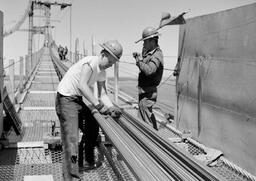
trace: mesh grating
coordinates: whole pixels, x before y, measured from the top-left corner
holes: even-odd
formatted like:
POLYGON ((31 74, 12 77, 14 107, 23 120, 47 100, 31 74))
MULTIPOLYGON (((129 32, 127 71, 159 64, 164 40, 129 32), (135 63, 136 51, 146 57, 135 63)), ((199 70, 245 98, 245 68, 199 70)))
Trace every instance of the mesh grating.
POLYGON ((62 179, 62 164, 60 163, 56 163, 54 164, 40 164, 22 165, 24 164, 19 165, 15 165, 14 174, 14 180, 17 181, 23 181, 24 176, 27 175, 53 175, 54 180, 57 181, 61 181, 62 179))
POLYGON ((34 80, 32 81, 36 82, 51 83, 59 83, 59 80, 57 76, 56 77, 54 76, 48 76, 50 77, 46 76, 44 77, 43 75, 42 77, 36 76, 34 80))
POLYGON ((54 93, 29 93, 26 98, 22 106, 23 107, 29 106, 29 107, 33 106, 31 107, 54 107, 55 105, 55 98, 56 94, 54 93))
POLYGON ((17 150, 17 156, 15 165, 16 164, 48 164, 52 163, 51 159, 51 155, 49 154, 45 154, 45 152, 44 148, 22 148, 17 150))
POLYGON ((50 154, 51 156, 52 163, 62 163, 62 151, 56 151, 47 149, 46 152, 46 154, 50 154))
POLYGON ((10 149, 1 151, 0 158, 0 180, 7 181, 22 181, 25 175, 53 175, 55 181, 62 181, 62 166, 61 159, 62 159, 60 151, 53 151, 45 150, 42 148, 29 148, 27 149, 10 149), (8 155, 8 157, 5 156, 8 155))
POLYGON ((21 110, 19 114, 20 118, 24 124, 24 122, 30 122, 32 121, 35 122, 37 121, 40 122, 48 122, 52 121, 59 122, 55 110, 32 110, 28 111, 24 110, 21 110))
POLYGON ((8 133, 7 137, 10 143, 19 142, 30 142, 39 141, 43 141, 46 136, 51 134, 52 129, 51 128, 51 123, 47 124, 39 123, 31 123, 29 124, 27 123, 23 125, 23 134, 22 134, 19 136, 16 135, 16 134, 13 130, 8 133))
POLYGON ((46 63, 46 64, 41 63, 39 67, 39 71, 41 69, 50 71, 48 70, 54 70, 54 68, 53 64, 46 63))
POLYGON ((50 135, 51 131, 51 127, 49 126, 45 126, 35 125, 35 123, 33 127, 25 127, 24 130, 25 128, 24 132, 24 136, 22 137, 22 141, 30 142, 35 141, 43 141, 43 138, 48 132, 50 135))
POLYGON ((180 136, 175 132, 170 129, 166 129, 166 126, 162 124, 157 124, 159 125, 158 128, 158 134, 160 134, 163 138, 167 138, 168 141, 170 138, 179 138, 180 136))
POLYGON ((188 147, 188 152, 193 155, 206 154, 203 149, 200 148, 194 145, 187 141, 186 142, 186 143, 188 147))
POLYGON ((52 76, 56 77, 58 75, 54 72, 37 72, 36 76, 37 75, 42 76, 52 76))
POLYGON ((41 64, 37 71, 39 72, 42 71, 46 71, 55 72, 55 70, 53 66, 47 66, 49 67, 45 66, 47 67, 42 67, 42 66, 41 64))
POLYGON ((51 84, 44 83, 42 84, 43 83, 39 84, 34 83, 36 84, 33 83, 31 86, 30 90, 33 91, 34 90, 38 90, 42 91, 46 90, 49 91, 53 91, 57 90, 58 83, 57 85, 57 83, 55 84, 51 84))
POLYGON ((48 71, 49 72, 55 72, 54 66, 48 66, 40 65, 40 66, 37 71, 40 72, 48 71))
MULTIPOLYGON (((95 154, 96 160, 100 160, 102 163, 102 165, 96 169, 80 173, 83 174, 80 176, 84 179, 82 180, 91 181, 99 181, 112 180, 117 181, 118 179, 113 170, 107 159, 106 159, 104 155, 103 158, 101 158, 102 154, 98 149, 95 149, 95 154)), ((109 152, 111 152, 112 158, 114 163, 122 175, 123 179, 129 181, 135 180, 132 174, 129 170, 128 168, 123 161, 118 158, 120 158, 118 154, 112 146, 110 147, 108 147, 109 152)))
POLYGON ((112 149, 112 152, 113 160, 119 170, 119 172, 123 175, 121 176, 125 179, 123 180, 131 181, 135 181, 136 179, 130 170, 127 166, 124 161, 122 161, 121 157, 115 149, 112 149))
POLYGON ((83 172, 81 176, 82 180, 85 181, 105 181, 107 180, 112 181, 110 180, 116 181, 118 180, 110 166, 106 160, 100 167, 95 170, 92 170, 87 172, 83 172))
POLYGON ((168 130, 168 131, 172 138, 173 137, 180 137, 180 135, 174 131, 169 129, 168 130))
MULTIPOLYGON (((216 166, 210 167, 212 169, 217 173, 226 179, 226 180, 231 181, 252 181, 232 168, 224 163, 224 162, 219 159, 218 158, 216 166)), ((179 147, 181 147, 192 155, 206 154, 203 149, 202 149, 191 143, 187 141, 186 141, 182 143, 177 143, 183 145, 179 147)))
POLYGON ((232 181, 251 181, 243 175, 242 175, 238 172, 222 162, 221 160, 218 160, 217 165, 213 167, 211 167, 212 169, 220 175, 224 177, 225 178, 227 179, 225 180, 232 181))
POLYGON ((14 173, 15 169, 15 165, 0 165, 0 180, 3 181, 9 181, 18 180, 13 178, 15 178, 14 173))

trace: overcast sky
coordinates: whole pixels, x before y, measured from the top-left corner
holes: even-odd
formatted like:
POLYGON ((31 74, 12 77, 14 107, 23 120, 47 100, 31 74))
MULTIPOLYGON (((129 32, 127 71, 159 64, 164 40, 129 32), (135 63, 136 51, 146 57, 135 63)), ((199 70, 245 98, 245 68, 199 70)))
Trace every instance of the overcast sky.
MULTIPOLYGON (((72 48, 74 51, 75 38, 79 38, 80 49, 82 49, 82 43, 85 41, 89 54, 91 51, 91 37, 94 35, 96 43, 101 43, 106 40, 112 39, 116 39, 120 41, 124 48, 124 55, 130 55, 134 51, 141 51, 142 43, 134 44, 134 42, 139 39, 144 28, 148 26, 153 26, 158 27, 162 12, 168 12, 173 16, 177 15, 185 11, 191 10, 184 18, 189 18, 201 15, 207 14, 248 4, 254 3, 256 0, 156 0, 90 0, 61 0, 57 2, 72 2, 72 48)), ((54 38, 57 44, 61 44, 70 48, 70 9, 66 8, 62 11, 58 8, 52 8, 52 23, 55 27, 52 32, 54 38)), ((18 31, 4 38, 4 55, 7 59, 14 58, 27 54, 28 37, 28 33, 24 31, 18 31)), ((28 0, 0 0, 0 9, 4 14, 4 30, 12 27, 23 15, 28 4, 28 0)), ((177 56, 178 36, 178 26, 167 26, 160 30, 161 36, 159 42, 165 56, 177 56)), ((36 34, 33 48, 38 49, 41 45, 43 37, 36 34)), ((34 25, 39 25, 43 26, 45 21, 41 18, 35 18, 34 25)), ((28 29, 28 18, 21 28, 28 29)), ((36 11, 38 15, 41 13, 36 11)), ((51 0, 54 2, 58 0, 51 0)))

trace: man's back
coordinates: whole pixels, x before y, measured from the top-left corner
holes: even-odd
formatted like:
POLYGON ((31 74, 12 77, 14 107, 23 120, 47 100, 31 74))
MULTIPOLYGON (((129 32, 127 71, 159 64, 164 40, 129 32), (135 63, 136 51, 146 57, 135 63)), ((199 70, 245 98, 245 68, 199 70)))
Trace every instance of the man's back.
POLYGON ((88 56, 78 61, 78 62, 71 66, 62 79, 58 86, 57 91, 61 94, 66 96, 70 96, 75 95, 81 96, 81 91, 80 93, 79 86, 80 74, 82 70, 82 68, 84 64, 88 64, 89 65, 91 69, 90 75, 90 79, 88 82, 84 82, 86 83, 90 86, 92 86, 97 80, 99 76, 106 76, 106 75, 105 71, 100 71, 98 67, 99 61, 99 57, 95 56, 88 56))
POLYGON ((146 54, 144 54, 143 58, 143 62, 140 66, 140 71, 138 79, 138 86, 143 88, 144 87, 157 87, 160 83, 162 78, 164 65, 163 59, 163 55, 161 50, 158 46, 157 48, 150 52, 146 54))

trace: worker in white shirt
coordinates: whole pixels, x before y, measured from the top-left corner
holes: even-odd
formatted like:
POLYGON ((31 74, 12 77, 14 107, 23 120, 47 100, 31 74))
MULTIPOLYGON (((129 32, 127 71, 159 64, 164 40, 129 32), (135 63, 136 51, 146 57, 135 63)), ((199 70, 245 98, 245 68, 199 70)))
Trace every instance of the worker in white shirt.
POLYGON ((85 119, 85 130, 83 130, 85 135, 85 156, 86 164, 84 165, 85 169, 91 169, 95 168, 94 148, 96 144, 97 136, 98 138, 99 127, 97 122, 89 109, 83 101, 81 97, 85 97, 100 113, 105 114, 109 113, 113 117, 120 117, 121 113, 120 109, 114 106, 113 105, 107 94, 105 83, 106 79, 106 69, 110 67, 118 61, 122 55, 123 48, 117 40, 111 40, 99 45, 103 48, 99 56, 88 56, 80 60, 72 66, 71 66, 62 79, 57 88, 56 105, 56 112, 59 118, 61 127, 61 137, 64 149, 64 161, 63 166, 64 180, 80 179, 77 162, 78 162, 78 127, 82 125, 80 122, 85 119), (97 83, 99 99, 95 97, 92 91, 93 86, 96 81, 97 83))

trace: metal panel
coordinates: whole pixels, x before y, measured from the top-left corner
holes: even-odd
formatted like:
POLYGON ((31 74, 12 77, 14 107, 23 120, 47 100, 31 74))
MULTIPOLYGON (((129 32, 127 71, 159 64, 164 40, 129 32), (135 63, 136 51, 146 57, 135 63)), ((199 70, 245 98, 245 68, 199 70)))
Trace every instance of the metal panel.
POLYGON ((179 55, 181 55, 181 69, 177 84, 177 99, 176 116, 175 118, 177 127, 184 130, 191 130, 194 138, 207 145, 222 150, 226 156, 250 172, 256 175, 256 157, 255 152, 256 144, 255 140, 256 134, 256 103, 255 99, 256 95, 256 83, 255 79, 256 75, 256 56, 255 52, 256 46, 256 36, 255 32, 256 26, 256 4, 253 4, 241 7, 208 15, 193 18, 188 20, 186 25, 181 26, 180 30, 179 51, 179 55))
POLYGON ((3 92, 3 86, 4 82, 3 73, 3 13, 4 12, 0 11, 0 76, 1 74, 0 79, 0 135, 2 135, 3 127, 3 102, 2 104, 3 96, 2 98, 3 92))
POLYGON ((22 123, 15 109, 13 104, 10 99, 7 92, 6 88, 5 87, 3 92, 4 96, 3 94, 4 101, 3 99, 4 107, 3 105, 4 109, 4 110, 7 116, 10 118, 11 124, 15 131, 17 135, 20 135, 22 132, 22 123))

